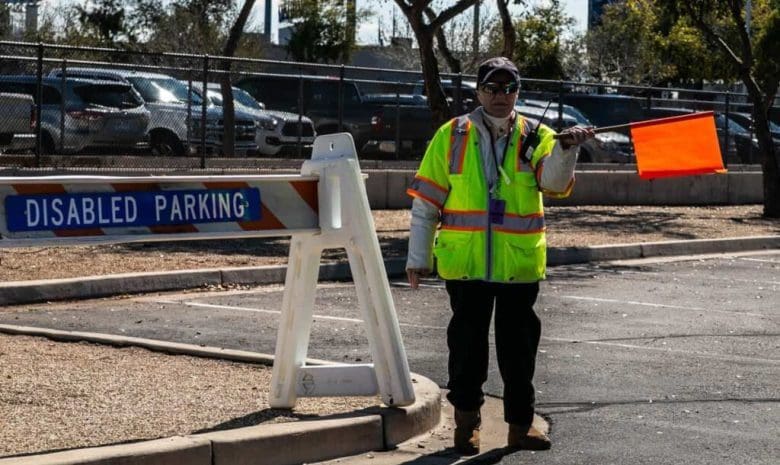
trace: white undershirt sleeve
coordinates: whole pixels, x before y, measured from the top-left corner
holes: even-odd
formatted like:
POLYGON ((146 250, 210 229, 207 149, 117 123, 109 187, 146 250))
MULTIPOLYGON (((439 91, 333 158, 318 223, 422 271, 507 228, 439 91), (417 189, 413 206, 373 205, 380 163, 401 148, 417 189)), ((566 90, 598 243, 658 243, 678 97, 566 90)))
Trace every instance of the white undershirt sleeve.
POLYGON ((579 146, 575 145, 567 149, 562 148, 559 141, 556 141, 551 154, 543 159, 543 168, 540 181, 540 187, 545 190, 560 193, 565 192, 574 175, 574 171, 579 150, 579 146))
POLYGON ((439 221, 439 209, 432 204, 424 200, 414 197, 411 212, 412 216, 410 226, 410 234, 408 248, 408 255, 406 269, 423 269, 432 270, 433 266, 433 256, 432 249, 437 225, 439 221))

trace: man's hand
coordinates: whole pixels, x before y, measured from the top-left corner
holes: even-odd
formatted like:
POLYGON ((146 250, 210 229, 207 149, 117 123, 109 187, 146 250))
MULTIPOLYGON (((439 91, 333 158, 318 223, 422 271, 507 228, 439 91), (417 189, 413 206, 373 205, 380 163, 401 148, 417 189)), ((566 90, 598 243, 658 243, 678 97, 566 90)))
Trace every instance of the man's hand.
POLYGON ((595 137, 594 127, 573 126, 575 127, 568 128, 564 130, 559 134, 559 138, 562 148, 567 149, 575 145, 579 145, 583 143, 588 139, 595 137))
POLYGON ((410 286, 413 289, 418 289, 419 283, 421 277, 430 274, 431 269, 407 269, 407 275, 410 286))

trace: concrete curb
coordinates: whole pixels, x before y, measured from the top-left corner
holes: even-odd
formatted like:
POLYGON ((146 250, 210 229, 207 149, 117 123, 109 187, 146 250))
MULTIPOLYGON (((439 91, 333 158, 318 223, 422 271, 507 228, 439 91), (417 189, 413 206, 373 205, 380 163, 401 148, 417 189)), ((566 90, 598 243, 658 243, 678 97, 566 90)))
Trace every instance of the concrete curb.
MULTIPOLYGON (((0 284, 0 305, 14 305, 47 301, 93 298, 135 293, 168 291, 195 288, 212 285, 249 284, 255 285, 284 283, 286 265, 270 266, 122 274, 50 280, 6 282, 0 284)), ((671 241, 614 245, 558 248, 554 247, 548 248, 548 265, 553 266, 601 261, 611 261, 666 256, 739 252, 780 248, 780 236, 753 236, 737 238, 671 241)), ((351 279, 349 263, 321 264, 319 280, 344 280, 351 279)), ((405 258, 385 259, 385 266, 389 276, 402 276, 405 272, 405 258)))
MULTIPOLYGON (((413 405, 400 408, 377 407, 333 418, 318 420, 254 426, 230 430, 121 444, 72 450, 52 453, 0 459, 0 465, 148 465, 252 465, 261 460, 264 465, 288 465, 324 460, 378 450, 386 450, 410 438, 428 431, 440 422, 441 406, 440 388, 429 379, 412 373, 416 401, 413 405)), ((118 346, 135 346, 161 352, 271 365, 274 357, 266 354, 97 333, 65 331, 12 325, 0 325, 0 333, 46 337, 54 340, 71 342, 82 341, 118 346)), ((310 364, 331 363, 319 360, 306 360, 310 364)))

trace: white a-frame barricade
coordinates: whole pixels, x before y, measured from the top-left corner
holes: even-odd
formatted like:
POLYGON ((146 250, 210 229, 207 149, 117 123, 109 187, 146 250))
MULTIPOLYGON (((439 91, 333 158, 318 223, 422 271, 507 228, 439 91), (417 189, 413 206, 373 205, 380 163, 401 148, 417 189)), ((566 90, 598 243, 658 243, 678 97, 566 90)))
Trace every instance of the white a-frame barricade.
POLYGON ((303 163, 301 175, 175 176, 122 177, 100 176, 0 177, 0 247, 63 245, 278 236, 291 235, 291 243, 272 379, 270 405, 276 408, 293 408, 299 396, 379 395, 387 406, 402 406, 414 403, 414 392, 394 306, 352 138, 349 134, 319 136, 315 141, 312 159, 303 163), (352 365, 306 365, 315 294, 322 251, 331 248, 346 248, 374 364, 352 365))

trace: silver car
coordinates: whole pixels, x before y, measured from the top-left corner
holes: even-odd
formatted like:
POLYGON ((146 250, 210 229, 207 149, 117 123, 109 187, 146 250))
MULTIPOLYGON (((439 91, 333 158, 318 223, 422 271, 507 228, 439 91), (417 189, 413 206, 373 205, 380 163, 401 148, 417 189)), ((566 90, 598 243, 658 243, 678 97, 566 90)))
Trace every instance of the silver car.
MULTIPOLYGON (((75 67, 66 69, 67 76, 77 76, 128 83, 140 94, 150 112, 151 119, 148 130, 148 138, 153 153, 160 155, 180 156, 199 151, 201 139, 202 101, 197 93, 191 92, 187 85, 168 75, 121 69, 95 68, 81 68, 75 67)), ((206 110, 205 132, 206 136, 206 153, 222 154, 223 121, 221 109, 210 106, 206 110)), ((236 119, 236 137, 234 148, 236 155, 246 155, 256 150, 254 121, 248 117, 236 119)), ((55 76, 61 75, 61 70, 55 69, 49 74, 55 76)))
MULTIPOLYGON (((145 135, 150 118, 149 111, 144 108, 142 99, 127 83, 121 83, 69 78, 42 78, 43 98, 41 105, 41 142, 44 153, 67 152, 77 152, 89 148, 135 148, 145 143, 145 135)), ((37 101, 37 81, 35 76, 25 75, 16 76, 0 76, 0 92, 10 92, 31 95, 37 101)))
MULTIPOLYGON (((617 132, 605 132, 597 134, 595 138, 587 140, 580 148, 579 161, 585 163, 635 163, 635 157, 631 140, 627 135, 617 132)), ((542 123, 559 131, 576 125, 587 126, 594 126, 591 122, 580 113, 569 113, 564 105, 564 111, 560 118, 563 127, 558 128, 559 122, 559 114, 556 103, 552 103, 549 109, 538 106, 518 105, 514 106, 517 112, 532 120, 535 125, 542 118, 542 123)))

